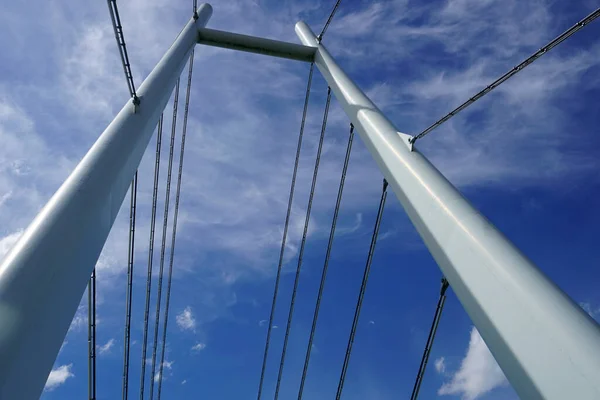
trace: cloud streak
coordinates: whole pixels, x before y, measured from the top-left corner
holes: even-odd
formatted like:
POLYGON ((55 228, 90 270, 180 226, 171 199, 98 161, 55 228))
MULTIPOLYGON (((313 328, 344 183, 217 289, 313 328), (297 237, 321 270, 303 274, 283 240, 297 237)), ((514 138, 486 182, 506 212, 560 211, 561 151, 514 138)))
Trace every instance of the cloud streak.
POLYGON ((108 354, 114 345, 115 341, 112 337, 108 342, 103 345, 99 346, 98 347, 98 353, 101 355, 108 354))

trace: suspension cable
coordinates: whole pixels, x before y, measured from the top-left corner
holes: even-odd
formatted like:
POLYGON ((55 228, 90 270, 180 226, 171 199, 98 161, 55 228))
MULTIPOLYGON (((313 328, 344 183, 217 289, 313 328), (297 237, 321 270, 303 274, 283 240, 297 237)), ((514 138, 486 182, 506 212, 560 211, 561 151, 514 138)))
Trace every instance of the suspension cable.
POLYGON ((318 317, 322 296, 324 289, 327 273, 331 252, 336 226, 338 216, 341 203, 344 185, 348 166, 351 152, 354 134, 354 128, 353 124, 350 124, 350 131, 345 158, 343 166, 332 223, 326 253, 319 289, 316 302, 312 325, 307 348, 301 381, 298 396, 298 400, 302 398, 312 347, 317 324, 318 317))
POLYGON ((168 164, 168 171, 166 187, 165 203, 163 219, 162 241, 161 248, 157 299, 154 333, 154 337, 152 357, 151 367, 150 394, 150 400, 153 400, 154 388, 154 383, 156 367, 156 354, 158 342, 158 335, 161 303, 162 287, 166 242, 168 219, 168 213, 169 205, 172 170, 176 124, 180 79, 178 78, 176 83, 173 107, 173 115, 168 164))
POLYGON ((341 0, 337 0, 325 24, 321 32, 318 36, 317 40, 319 41, 317 42, 321 42, 324 35, 326 31, 331 23, 336 12, 341 2, 341 0))
POLYGON ((411 396, 411 400, 417 400, 421 384, 423 380, 429 356, 432 348, 436 333, 442 313, 446 297, 446 291, 449 285, 448 281, 442 277, 440 294, 432 324, 421 361, 414 386, 411 396))
POLYGON ((415 136, 410 139, 410 143, 414 143, 419 139, 425 136, 432 131, 484 96, 532 63, 585 26, 600 16, 600 8, 599 8, 561 34, 522 62, 500 77, 469 99, 440 119, 415 136))
POLYGON ((89 400, 96 400, 96 299, 96 278, 95 267, 91 275, 88 286, 88 396, 89 400))
POLYGON ((300 128, 296 153, 292 177, 287 209, 279 258, 275 281, 274 291, 267 331, 259 385, 257 399, 261 400, 262 390, 263 386, 271 334, 273 323, 279 286, 285 248, 288 229, 293 200, 298 167, 306 118, 307 114, 311 86, 314 69, 314 63, 311 63, 308 77, 302 118, 300 128))
POLYGON ((129 92, 134 104, 139 105, 139 99, 137 96, 127 50, 117 5, 115 0, 107 0, 108 5, 115 36, 117 43, 124 71, 128 85, 129 92))
POLYGON ((138 172, 136 171, 131 184, 130 213, 129 220, 130 218, 129 234, 128 257, 127 285, 126 298, 126 310, 124 336, 123 384, 122 389, 122 396, 123 400, 128 399, 128 382, 129 370, 130 348, 130 338, 131 322, 133 279, 134 257, 135 230, 136 214, 137 190, 138 172))
POLYGON ((378 211, 367 260, 359 294, 354 316, 346 352, 336 396, 336 400, 340 400, 346 376, 355 336, 363 301, 371 266, 380 227, 386 199, 387 195, 388 182, 384 179, 383 184, 383 188, 378 211))
POLYGON ((148 257, 148 263, 146 289, 144 321, 141 369, 140 394, 140 400, 144 400, 145 373, 148 336, 150 301, 153 263, 154 242, 158 194, 161 150, 163 125, 163 114, 161 114, 158 124, 157 135, 155 163, 154 174, 153 188, 152 207, 150 225, 150 233, 148 257))
POLYGON ((283 373, 285 358, 293 315, 297 290, 299 282, 302 263, 306 241, 312 206, 320 161, 326 128, 331 97, 331 88, 328 87, 327 97, 325 107, 319 142, 316 157, 313 175, 306 214, 305 221, 299 254, 297 267, 289 310, 288 320, 286 325, 286 329, 282 351, 279 369, 276 386, 274 399, 277 400, 283 373))
POLYGON ((180 154, 176 192, 172 236, 170 254, 170 260, 166 294, 165 311, 163 330, 161 355, 159 367, 157 400, 160 400, 161 396, 162 383, 165 354, 167 331, 171 289, 172 277, 175 249, 177 226, 178 212, 180 201, 180 196, 182 176, 187 126, 191 89, 194 53, 194 49, 192 49, 189 62, 189 68, 186 93, 180 154))

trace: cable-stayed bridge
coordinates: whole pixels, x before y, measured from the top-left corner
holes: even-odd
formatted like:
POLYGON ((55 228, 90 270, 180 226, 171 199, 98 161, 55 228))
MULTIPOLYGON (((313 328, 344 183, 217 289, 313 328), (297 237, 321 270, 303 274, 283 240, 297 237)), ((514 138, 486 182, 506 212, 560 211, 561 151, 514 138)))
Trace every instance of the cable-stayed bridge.
POLYGON ((137 203, 137 168, 157 126, 156 154, 142 352, 141 398, 161 395, 179 205, 195 45, 214 46, 304 62, 309 64, 309 74, 280 253, 262 365, 257 383, 257 397, 261 398, 273 324, 283 263, 296 178, 313 76, 319 72, 329 84, 304 226, 275 389, 277 399, 282 378, 313 200, 332 97, 341 105, 348 118, 348 142, 304 366, 298 398, 302 397, 304 384, 310 364, 311 346, 317 327, 320 300, 326 288, 326 274, 355 133, 360 137, 382 172, 382 190, 362 280, 341 371, 336 397, 341 399, 385 203, 392 190, 442 271, 442 289, 411 398, 416 399, 444 304, 446 289, 451 288, 473 321, 515 390, 522 398, 591 399, 600 397, 600 334, 598 325, 471 205, 418 150, 418 140, 526 67, 599 16, 600 11, 595 11, 494 82, 416 136, 398 130, 348 76, 322 43, 340 2, 337 2, 323 29, 317 35, 302 21, 295 26, 301 45, 207 28, 213 8, 206 4, 193 6, 192 16, 163 58, 142 84, 136 87, 116 1, 110 0, 109 11, 131 99, 116 116, 71 175, 27 229, 0 266, 0 360, 0 398, 36 398, 40 394, 85 288, 89 284, 89 399, 96 399, 95 284, 94 267, 123 201, 130 201, 130 218, 126 307, 124 328, 123 399, 131 395, 129 375, 134 252, 137 203), (156 226, 160 157, 163 141, 169 143, 169 150, 163 219, 156 226), (155 311, 149 302, 155 267, 159 268, 155 311), (177 114, 183 112, 182 140, 176 147, 177 114), (172 110, 171 134, 168 141, 163 136, 163 125, 172 110), (174 88, 173 110, 165 109, 174 88), (159 256, 158 266, 153 265, 154 245, 159 256), (155 378, 145 387, 146 372, 155 378), (174 205, 169 204, 171 190, 175 192, 174 205), (179 98, 181 86, 186 88, 184 99, 179 98), (150 326, 150 313, 155 312, 154 326, 150 326), (130 187, 131 198, 124 199, 130 187), (167 234, 170 220, 172 235, 167 234))

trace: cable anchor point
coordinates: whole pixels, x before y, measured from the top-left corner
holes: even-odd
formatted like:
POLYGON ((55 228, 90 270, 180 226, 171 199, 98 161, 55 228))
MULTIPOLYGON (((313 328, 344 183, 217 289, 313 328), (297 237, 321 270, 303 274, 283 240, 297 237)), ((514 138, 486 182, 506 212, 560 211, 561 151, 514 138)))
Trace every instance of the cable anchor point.
POLYGON ((140 99, 135 93, 132 97, 132 102, 134 106, 134 113, 138 113, 137 112, 138 109, 140 104, 140 99))

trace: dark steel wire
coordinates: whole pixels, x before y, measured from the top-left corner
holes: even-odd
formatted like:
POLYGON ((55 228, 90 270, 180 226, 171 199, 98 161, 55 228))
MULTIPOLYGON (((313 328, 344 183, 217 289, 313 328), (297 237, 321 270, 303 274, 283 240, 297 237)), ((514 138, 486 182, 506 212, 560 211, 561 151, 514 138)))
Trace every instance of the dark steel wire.
POLYGON ((91 275, 88 286, 88 396, 89 400, 96 400, 96 342, 95 338, 96 332, 96 306, 95 295, 96 291, 95 288, 96 280, 95 267, 91 275))
POLYGON ((126 310, 124 336, 123 374, 122 393, 123 400, 128 399, 128 385, 129 371, 130 349, 131 316, 132 306, 133 274, 134 264, 134 253, 135 235, 136 215, 137 193, 138 172, 136 171, 131 184, 130 213, 128 256, 127 288, 126 295, 126 310))
POLYGON ((96 351, 96 274, 95 269, 92 273, 93 281, 92 295, 93 307, 92 311, 93 325, 92 351, 93 357, 93 371, 94 376, 93 395, 93 399, 96 400, 96 372, 97 368, 96 351))
POLYGON ((145 307, 143 336, 141 370, 140 393, 140 400, 144 400, 145 375, 149 321, 150 302, 152 277, 155 230, 157 206, 159 182, 160 160, 162 141, 163 119, 163 114, 161 114, 158 124, 157 133, 156 149, 153 188, 152 207, 150 225, 150 232, 148 258, 148 263, 146 289, 145 307))
POLYGON ((336 12, 341 2, 341 0, 337 0, 325 24, 321 32, 318 36, 319 43, 322 39, 326 31, 331 23, 336 12))
POLYGON ((162 240, 160 258, 159 276, 155 322, 153 349, 151 366, 150 395, 150 400, 152 400, 154 393, 154 384, 156 368, 156 354, 158 342, 158 335, 159 327, 163 277, 166 242, 168 219, 168 213, 169 205, 172 170, 175 137, 176 129, 176 121, 180 82, 179 77, 176 83, 173 107, 173 117, 170 144, 170 149, 168 165, 168 173, 167 177, 163 223, 162 240))
POLYGON ((325 284, 328 268, 335 232, 339 211, 341 203, 344 185, 351 152, 354 135, 354 126, 350 123, 350 131, 345 158, 343 167, 333 217, 326 253, 320 284, 315 307, 311 330, 308 343, 298 396, 299 400, 302 398, 306 378, 316 329, 320 306, 325 284))
POLYGON ((130 94, 133 100, 134 104, 139 104, 139 100, 137 96, 129 59, 128 55, 121 22, 116 1, 117 0, 107 0, 108 5, 115 36, 119 51, 130 94))
POLYGON ((162 340, 161 359, 160 357, 157 400, 160 400, 162 387, 163 370, 165 355, 168 322, 170 299, 173 267, 175 250, 178 213, 180 201, 180 196, 186 136, 187 130, 187 125, 192 78, 194 51, 192 48, 189 63, 189 67, 186 94, 182 132, 181 146, 178 171, 173 224, 170 254, 170 259, 165 306, 165 311, 162 340))
POLYGON ((444 278, 442 278, 440 294, 437 305, 432 324, 421 361, 416 379, 411 396, 411 400, 415 400, 417 399, 426 369, 427 364, 442 313, 446 297, 446 291, 449 285, 448 281, 444 278))
POLYGON ((599 8, 561 34, 522 62, 503 75, 479 92, 446 115, 428 127, 420 133, 410 139, 411 144, 423 137, 481 98, 528 66, 579 30, 600 16, 600 8, 599 8))
POLYGON ((363 277, 351 329, 348 343, 336 396, 336 400, 341 398, 343 387, 345 380, 354 341, 365 292, 370 272, 371 266, 380 227, 386 199, 387 195, 387 189, 388 183, 384 178, 383 189, 371 242, 363 277))
POLYGON ((293 171, 286 215, 283 232, 282 242, 280 252, 278 265, 276 274, 274 291, 266 337, 265 348, 263 358, 259 385, 257 399, 261 399, 263 385, 268 355, 270 340, 274 317, 282 267, 289 222, 293 200, 302 142, 309 101, 310 92, 314 67, 314 63, 311 63, 308 78, 302 118, 301 123, 295 159, 293 171))
POLYGON ((331 88, 328 87, 327 97, 317 152, 309 197, 302 237, 293 289, 289 310, 288 318, 282 351, 278 375, 277 379, 274 399, 277 400, 278 398, 283 372, 287 347, 288 343, 297 292, 306 241, 312 206, 318 173, 321 155, 326 128, 331 97, 331 88))

